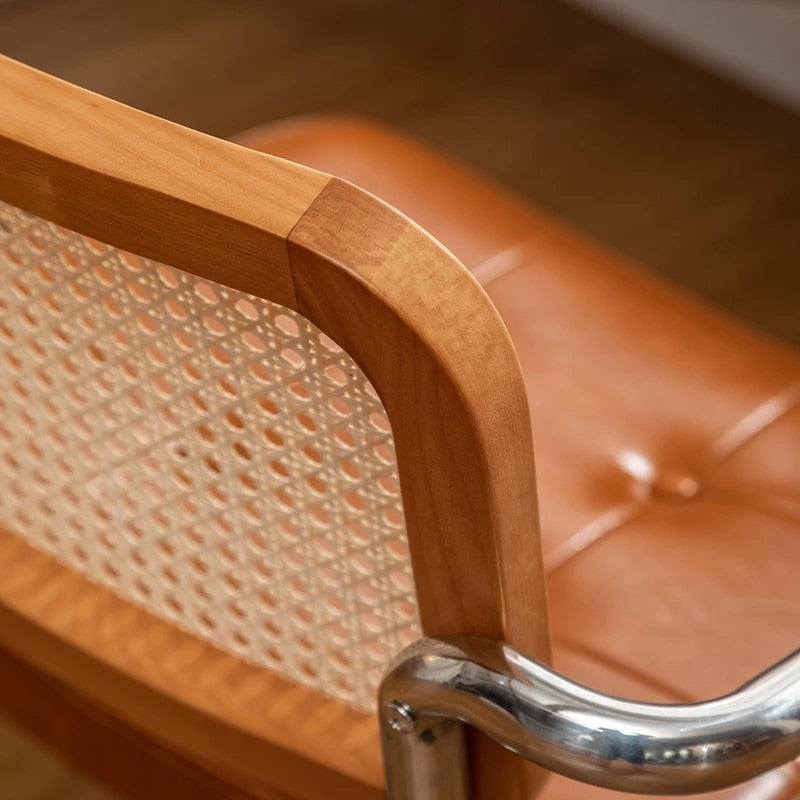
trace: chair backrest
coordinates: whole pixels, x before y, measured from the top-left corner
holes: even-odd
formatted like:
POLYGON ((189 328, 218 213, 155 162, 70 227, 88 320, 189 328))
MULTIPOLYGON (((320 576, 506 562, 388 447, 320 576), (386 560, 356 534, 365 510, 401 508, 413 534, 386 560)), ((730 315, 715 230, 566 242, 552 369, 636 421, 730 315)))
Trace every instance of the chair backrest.
MULTIPOLYGON (((0 643, 134 726, 246 788, 258 782, 298 796, 375 796, 382 781, 372 706, 379 676, 394 653, 422 633, 465 632, 500 638, 545 659, 547 643, 527 402, 515 354, 499 317, 477 284, 449 254, 402 215, 348 183, 160 121, 3 59, 0 63, 0 594, 0 643)), ((477 786, 489 796, 522 796, 526 770, 484 742, 475 742, 477 786)))

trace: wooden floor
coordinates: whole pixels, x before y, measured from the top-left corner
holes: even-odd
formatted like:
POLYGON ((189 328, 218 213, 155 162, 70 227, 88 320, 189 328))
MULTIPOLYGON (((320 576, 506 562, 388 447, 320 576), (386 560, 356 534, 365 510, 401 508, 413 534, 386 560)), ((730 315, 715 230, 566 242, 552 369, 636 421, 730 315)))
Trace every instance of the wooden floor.
MULTIPOLYGON (((146 110, 222 137, 266 120, 304 113, 349 111, 373 115, 466 159, 581 229, 774 334, 800 345, 800 119, 553 0, 509 0, 490 4, 478 0, 401 3, 384 0, 272 0, 14 0, 0 4, 0 52, 146 110)), ((105 796, 94 788, 69 783, 68 775, 14 733, 0 729, 0 796, 21 800, 88 800, 105 796)))
POLYGON ((0 796, 5 800, 115 800, 112 793, 78 775, 59 759, 50 755, 21 733, 0 719, 0 796))

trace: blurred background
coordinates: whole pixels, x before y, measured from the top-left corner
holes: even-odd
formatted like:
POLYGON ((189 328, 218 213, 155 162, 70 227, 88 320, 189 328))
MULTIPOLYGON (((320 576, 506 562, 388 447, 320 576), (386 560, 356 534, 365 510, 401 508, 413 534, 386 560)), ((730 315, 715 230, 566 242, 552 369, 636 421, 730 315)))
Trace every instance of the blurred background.
POLYGON ((355 112, 383 120, 469 162, 585 232, 768 331, 800 345, 800 11, 797 0, 497 0, 430 0, 415 3, 379 0, 8 0, 0 3, 0 52, 160 116, 223 137, 265 121, 306 113, 355 112))
MULTIPOLYGON (((426 0, 415 3, 380 0, 115 0, 0 0, 0 51, 35 67, 168 119, 223 137, 260 123, 299 114, 349 112, 375 117, 462 159, 586 233, 775 336, 800 346, 800 4, 794 0, 541 0, 426 0)), ((111 796, 79 780, 12 730, 0 729, 0 796, 23 800, 95 800, 111 796)))

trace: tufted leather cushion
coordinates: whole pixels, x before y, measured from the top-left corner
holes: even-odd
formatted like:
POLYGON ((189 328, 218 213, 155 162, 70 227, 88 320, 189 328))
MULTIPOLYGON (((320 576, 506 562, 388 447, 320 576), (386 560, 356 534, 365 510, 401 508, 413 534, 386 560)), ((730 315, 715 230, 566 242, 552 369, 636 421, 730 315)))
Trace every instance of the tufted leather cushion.
MULTIPOLYGON (((503 317, 515 342, 528 388, 534 434, 556 667, 578 680, 608 692, 646 700, 669 702, 700 700, 729 691, 800 645, 800 356, 651 277, 470 172, 419 145, 365 121, 309 118, 249 132, 239 141, 354 181, 407 213, 453 251, 481 281, 503 317)), ((794 763, 737 788, 705 797, 785 799, 800 796, 800 776, 794 763)), ((610 797, 615 794, 552 777, 543 793, 546 800, 610 797)))

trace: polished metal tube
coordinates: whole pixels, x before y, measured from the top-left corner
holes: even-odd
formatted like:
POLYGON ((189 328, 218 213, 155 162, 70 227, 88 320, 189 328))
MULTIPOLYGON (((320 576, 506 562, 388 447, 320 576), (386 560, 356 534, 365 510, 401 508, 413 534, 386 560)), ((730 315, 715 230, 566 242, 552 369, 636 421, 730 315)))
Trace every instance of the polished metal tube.
POLYGON ((522 757, 574 779, 621 791, 656 794, 687 794, 716 789, 740 782, 800 756, 800 650, 730 695, 698 704, 664 705, 634 702, 599 693, 569 680, 502 643, 476 637, 452 636, 421 640, 398 657, 385 676, 378 695, 389 800, 466 800, 468 793, 464 755, 463 723, 474 726, 522 757))

